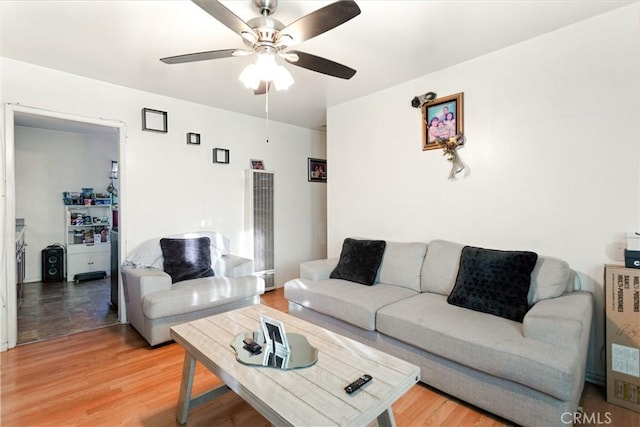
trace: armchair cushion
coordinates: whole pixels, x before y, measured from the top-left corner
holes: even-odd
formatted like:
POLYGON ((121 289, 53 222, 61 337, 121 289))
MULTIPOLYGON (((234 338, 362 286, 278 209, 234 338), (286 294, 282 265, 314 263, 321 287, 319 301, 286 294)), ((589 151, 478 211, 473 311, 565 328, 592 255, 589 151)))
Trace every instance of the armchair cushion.
MULTIPOLYGON (((140 244, 128 254, 125 261, 125 265, 129 265, 138 268, 147 268, 151 267, 161 269, 163 268, 163 256, 160 244, 160 238, 152 238, 140 244)), ((210 245, 212 265, 215 265, 217 260, 224 255, 229 255, 229 240, 220 233, 212 231, 197 231, 193 232, 165 236, 168 238, 179 239, 206 237, 210 238, 210 245)))
POLYGON ((155 292, 146 296, 142 303, 142 311, 146 318, 153 320, 192 313, 226 305, 264 293, 264 280, 258 276, 249 275, 237 278, 218 277, 209 277, 183 281, 174 285, 168 290, 155 292))
POLYGON ((176 239, 166 238, 160 239, 160 244, 164 260, 163 267, 165 272, 170 275, 172 279, 172 283, 193 279, 214 276, 214 272, 211 266, 210 238, 206 237, 189 239, 176 239))
POLYGON ((137 268, 147 268, 151 267, 158 268, 162 268, 162 252, 159 243, 159 238, 155 238, 146 241, 140 244, 128 254, 125 260, 125 264, 137 268))

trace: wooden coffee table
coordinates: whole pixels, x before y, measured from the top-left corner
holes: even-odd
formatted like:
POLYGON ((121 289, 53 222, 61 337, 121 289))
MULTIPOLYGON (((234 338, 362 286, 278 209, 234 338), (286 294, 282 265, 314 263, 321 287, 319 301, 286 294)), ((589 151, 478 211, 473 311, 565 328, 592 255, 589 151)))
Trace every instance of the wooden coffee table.
POLYGON ((395 425, 391 405, 420 379, 420 371, 417 366, 287 314, 262 305, 255 305, 171 327, 170 335, 186 350, 176 416, 181 425, 186 423, 189 409, 212 399, 231 389, 241 397, 274 425, 323 425, 366 425, 377 418, 379 425, 395 425), (261 314, 282 321, 287 332, 301 333, 319 350, 317 363, 307 369, 283 370, 266 367, 253 367, 239 363, 230 344, 237 334, 257 330, 261 314), (196 359, 222 380, 226 384, 192 399, 191 394, 196 359), (352 395, 345 394, 344 387, 365 373, 373 377, 372 381, 352 395))

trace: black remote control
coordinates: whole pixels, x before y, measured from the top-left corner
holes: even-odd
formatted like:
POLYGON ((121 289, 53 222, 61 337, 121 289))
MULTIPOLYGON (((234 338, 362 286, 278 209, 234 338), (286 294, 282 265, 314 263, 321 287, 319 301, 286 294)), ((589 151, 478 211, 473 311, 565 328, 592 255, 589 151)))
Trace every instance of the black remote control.
POLYGON ((365 374, 344 388, 345 390, 348 394, 352 394, 353 393, 372 380, 372 376, 365 374))
POLYGON ((243 339, 243 343, 245 344, 244 348, 253 354, 259 354, 261 351, 262 347, 257 343, 250 337, 246 337, 243 339))

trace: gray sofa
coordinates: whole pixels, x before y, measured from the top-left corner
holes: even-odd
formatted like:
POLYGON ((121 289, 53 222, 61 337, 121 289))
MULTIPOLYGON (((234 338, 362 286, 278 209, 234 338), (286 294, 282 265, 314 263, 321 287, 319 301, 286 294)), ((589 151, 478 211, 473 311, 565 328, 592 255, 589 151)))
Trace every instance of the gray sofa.
POLYGON ((591 293, 577 290, 575 275, 564 261, 551 257, 539 256, 532 271, 527 299, 528 309, 522 323, 447 303, 447 298, 456 283, 463 245, 436 239, 429 243, 402 243, 388 242, 373 287, 329 277, 339 259, 317 260, 300 265, 300 278, 288 282, 283 286, 290 313, 404 359, 421 367, 421 381, 483 409, 521 425, 562 425, 562 413, 576 411, 584 385, 587 351, 590 334, 593 305, 591 293))
POLYGON ((163 270, 164 260, 159 238, 149 240, 141 244, 128 255, 121 268, 128 320, 133 327, 153 346, 170 341, 169 328, 174 325, 209 316, 260 302, 260 297, 265 291, 264 279, 253 275, 253 260, 229 254, 229 241, 217 232, 197 232, 170 236, 174 239, 208 237, 210 241, 211 266, 215 274, 213 277, 205 277, 179 281, 172 284, 172 277, 163 270))

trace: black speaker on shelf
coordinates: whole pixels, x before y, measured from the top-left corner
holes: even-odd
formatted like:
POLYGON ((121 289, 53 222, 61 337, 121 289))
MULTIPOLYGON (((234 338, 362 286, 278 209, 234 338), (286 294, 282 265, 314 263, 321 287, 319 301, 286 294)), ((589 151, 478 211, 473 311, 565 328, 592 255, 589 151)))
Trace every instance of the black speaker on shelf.
POLYGON ((64 250, 62 246, 58 245, 52 245, 45 248, 42 252, 42 282, 56 282, 64 280, 64 250))

